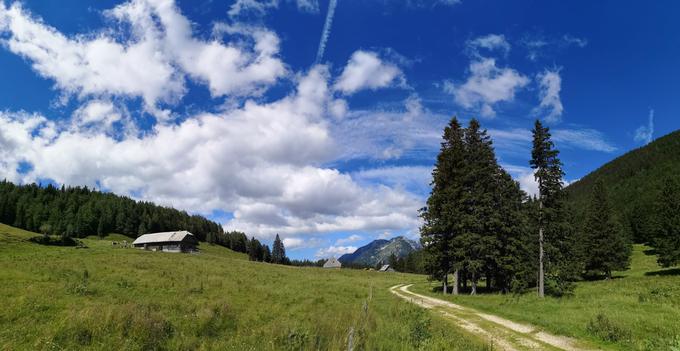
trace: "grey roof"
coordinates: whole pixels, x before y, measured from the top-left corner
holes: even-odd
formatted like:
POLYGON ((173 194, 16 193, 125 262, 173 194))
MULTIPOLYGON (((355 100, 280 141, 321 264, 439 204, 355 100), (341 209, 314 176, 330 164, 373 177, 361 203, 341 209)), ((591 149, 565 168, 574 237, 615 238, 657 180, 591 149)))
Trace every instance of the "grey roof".
POLYGON ((187 236, 191 236, 192 241, 198 241, 194 238, 193 234, 187 231, 175 231, 171 232, 165 232, 145 234, 137 238, 133 243, 133 245, 138 244, 145 244, 165 242, 180 242, 184 240, 187 236))
POLYGON ((382 266, 379 270, 380 271, 393 271, 393 270, 390 266, 389 264, 386 264, 382 266))
POLYGON ((341 264, 335 257, 332 257, 325 262, 323 266, 325 268, 341 268, 342 265, 341 264))

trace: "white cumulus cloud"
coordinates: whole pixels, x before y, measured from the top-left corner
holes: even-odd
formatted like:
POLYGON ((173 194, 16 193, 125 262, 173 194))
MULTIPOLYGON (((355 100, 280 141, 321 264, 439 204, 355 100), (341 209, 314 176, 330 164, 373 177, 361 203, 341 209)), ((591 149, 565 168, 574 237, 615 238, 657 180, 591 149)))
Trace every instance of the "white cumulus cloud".
POLYGON ((507 55, 511 48, 511 46, 506 39, 504 35, 494 34, 488 34, 490 35, 482 36, 478 37, 467 42, 467 46, 471 53, 478 54, 479 49, 484 49, 490 51, 498 50, 507 55))
POLYGON ((208 40, 197 39, 193 35, 190 21, 180 13, 173 0, 132 0, 105 12, 108 17, 132 28, 132 36, 121 32, 125 26, 118 26, 86 35, 67 36, 27 12, 18 2, 8 7, 0 3, 0 18, 4 18, 0 31, 6 36, 2 43, 11 51, 27 59, 38 74, 55 81, 55 86, 67 94, 77 95, 81 98, 108 96, 141 97, 149 111, 158 117, 169 118, 169 112, 159 108, 157 103, 174 103, 186 93, 185 79, 187 75, 198 82, 207 84, 213 96, 256 94, 286 73, 283 63, 277 56, 279 43, 276 35, 264 29, 219 25, 216 34, 223 34, 244 44, 225 43, 218 37, 208 40))
POLYGON ((524 87, 529 83, 529 79, 514 69, 508 68, 501 68, 496 65, 496 60, 492 58, 480 58, 475 60, 470 64, 469 71, 469 76, 465 82, 461 84, 456 84, 448 81, 445 85, 445 90, 453 95, 455 102, 467 109, 478 108, 483 117, 493 117, 496 113, 493 106, 501 102, 510 102, 514 100, 515 95, 518 90, 524 87))
POLYGON ((375 52, 363 51, 359 50, 353 54, 334 86, 334 89, 345 94, 351 94, 364 89, 371 89, 373 90, 390 86, 394 84, 406 84, 402 72, 396 65, 383 61, 375 52))
MULTIPOLYGON (((269 103, 246 102, 243 107, 220 113, 199 113, 178 124, 159 125, 144 135, 127 135, 117 138, 104 134, 70 128, 72 122, 60 128, 41 116, 22 113, 0 115, 0 140, 3 155, 0 165, 0 176, 21 182, 50 178, 60 184, 99 186, 113 192, 205 214, 217 209, 233 213, 233 219, 224 223, 225 229, 237 229, 267 240, 279 232, 284 237, 296 237, 342 231, 369 231, 391 229, 417 228, 419 200, 408 192, 382 185, 358 184, 351 176, 335 169, 317 166, 334 158, 334 143, 325 114, 331 100, 326 68, 320 65, 301 77, 294 93, 280 100, 269 103), (33 166, 26 174, 18 174, 16 170, 23 161, 33 166)), ((113 110, 105 103, 84 105, 73 119, 106 120, 113 110)))

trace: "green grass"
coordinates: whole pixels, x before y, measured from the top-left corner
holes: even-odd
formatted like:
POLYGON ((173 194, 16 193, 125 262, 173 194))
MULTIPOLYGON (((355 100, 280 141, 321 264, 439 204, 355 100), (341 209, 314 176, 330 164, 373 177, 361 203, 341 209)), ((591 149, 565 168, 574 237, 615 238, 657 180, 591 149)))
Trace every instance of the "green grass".
POLYGON ((407 282, 424 283, 423 276, 351 270, 326 270, 318 268, 300 268, 248 262, 245 255, 216 246, 201 244, 201 254, 173 254, 112 247, 111 240, 121 241, 127 239, 115 234, 103 239, 91 237, 82 240, 88 248, 45 246, 27 242, 35 234, 0 224, 0 331, 0 350, 162 350, 346 350, 350 333, 356 350, 486 350, 488 346, 436 315, 404 302, 387 291, 390 286, 407 282))
MULTIPOLYGON (((514 320, 528 322, 552 332, 590 341, 605 348, 627 350, 680 350, 680 268, 661 269, 656 263, 656 257, 647 252, 645 246, 635 245, 630 270, 616 273, 614 279, 610 281, 578 282, 573 296, 562 298, 546 298, 542 301, 533 292, 518 296, 495 294, 487 294, 475 296, 448 296, 448 300, 514 320)), ((435 284, 419 283, 410 290, 442 298, 441 293, 434 293, 435 284)))

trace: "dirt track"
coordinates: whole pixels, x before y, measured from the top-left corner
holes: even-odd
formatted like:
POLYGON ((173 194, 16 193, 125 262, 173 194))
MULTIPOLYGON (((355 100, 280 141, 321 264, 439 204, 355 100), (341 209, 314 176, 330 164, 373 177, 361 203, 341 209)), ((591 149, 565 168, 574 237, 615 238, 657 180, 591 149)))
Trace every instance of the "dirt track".
POLYGON ((392 293, 406 300, 422 307, 440 312, 446 318, 453 320, 463 329, 482 338, 492 344, 495 349, 512 351, 527 350, 564 350, 571 351, 592 350, 592 348, 587 348, 575 339, 551 334, 530 325, 517 323, 494 315, 487 314, 443 300, 415 293, 408 290, 411 285, 404 285, 400 284, 389 288, 392 293))

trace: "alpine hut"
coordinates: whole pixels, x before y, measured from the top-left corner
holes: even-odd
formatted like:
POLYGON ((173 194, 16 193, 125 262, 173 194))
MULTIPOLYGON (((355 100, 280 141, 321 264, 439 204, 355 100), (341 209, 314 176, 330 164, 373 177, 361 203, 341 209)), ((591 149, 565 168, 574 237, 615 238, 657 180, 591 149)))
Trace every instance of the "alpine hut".
POLYGON ((198 241, 193 234, 187 231, 175 231, 171 232, 165 232, 145 234, 140 236, 133 242, 133 246, 137 248, 154 251, 179 252, 193 252, 197 251, 198 241))
POLYGON ((341 268, 342 266, 340 262, 334 257, 333 257, 329 259, 324 263, 323 268, 341 268))

